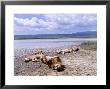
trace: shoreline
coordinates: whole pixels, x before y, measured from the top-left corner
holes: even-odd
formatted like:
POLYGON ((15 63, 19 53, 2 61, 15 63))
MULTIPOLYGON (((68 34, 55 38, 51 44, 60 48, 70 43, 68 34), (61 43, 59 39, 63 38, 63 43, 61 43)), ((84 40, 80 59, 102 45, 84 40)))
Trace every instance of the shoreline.
POLYGON ((74 45, 77 47, 80 47, 80 49, 76 54, 72 53, 68 53, 64 55, 62 54, 56 54, 56 50, 61 49, 74 47, 74 46, 53 48, 47 48, 43 49, 42 47, 41 49, 35 48, 30 49, 32 48, 16 49, 15 48, 14 64, 14 75, 17 76, 96 76, 97 74, 97 61, 96 57, 97 59, 97 54, 96 45, 92 44, 92 46, 91 43, 89 44, 74 45), (31 54, 39 51, 41 50, 46 53, 46 54, 51 56, 55 55, 60 56, 61 60, 62 58, 63 63, 66 67, 66 69, 62 72, 57 72, 53 70, 48 68, 48 66, 40 62, 32 62, 26 63, 23 61, 24 59, 27 55, 31 55, 31 54))
POLYGON ((40 40, 44 41, 49 40, 54 40, 52 39, 57 40, 70 39, 77 39, 75 40, 79 39, 77 40, 81 39, 82 40, 83 39, 90 40, 88 39, 97 40, 97 38, 50 38, 46 39, 42 38, 43 39, 38 39, 34 38, 36 39, 13 39, 16 40, 22 40, 20 41, 25 40, 40 40))

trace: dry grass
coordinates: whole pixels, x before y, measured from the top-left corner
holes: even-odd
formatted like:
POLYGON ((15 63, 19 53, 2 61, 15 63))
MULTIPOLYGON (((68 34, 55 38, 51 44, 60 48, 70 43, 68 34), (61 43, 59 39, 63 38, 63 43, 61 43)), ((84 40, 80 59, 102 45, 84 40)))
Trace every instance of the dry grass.
POLYGON ((84 42, 86 43, 82 43, 80 47, 86 50, 97 50, 97 43, 95 42, 84 42))

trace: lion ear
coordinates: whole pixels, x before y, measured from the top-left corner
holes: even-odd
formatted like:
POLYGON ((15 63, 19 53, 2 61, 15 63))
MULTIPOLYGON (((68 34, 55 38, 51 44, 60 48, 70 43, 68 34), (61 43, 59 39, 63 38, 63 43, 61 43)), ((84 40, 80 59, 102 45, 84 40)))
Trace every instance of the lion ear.
POLYGON ((35 56, 37 53, 34 53, 35 56))
POLYGON ((48 60, 50 61, 47 61, 47 64, 52 64, 52 60, 48 60))
POLYGON ((50 61, 47 61, 47 65, 49 66, 50 69, 52 66, 52 60, 48 60, 50 61))
POLYGON ((43 51, 40 51, 40 53, 43 53, 43 51))
POLYGON ((61 65, 62 68, 65 68, 65 65, 61 65))

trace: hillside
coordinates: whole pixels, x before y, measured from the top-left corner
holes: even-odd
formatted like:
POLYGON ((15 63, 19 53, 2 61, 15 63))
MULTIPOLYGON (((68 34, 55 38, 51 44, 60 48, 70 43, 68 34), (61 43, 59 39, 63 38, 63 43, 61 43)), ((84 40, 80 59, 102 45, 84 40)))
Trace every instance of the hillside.
POLYGON ((52 39, 65 38, 96 38, 97 36, 97 32, 95 31, 87 31, 85 32, 80 32, 69 34, 43 34, 29 35, 14 35, 14 39, 16 40, 17 39, 52 39))

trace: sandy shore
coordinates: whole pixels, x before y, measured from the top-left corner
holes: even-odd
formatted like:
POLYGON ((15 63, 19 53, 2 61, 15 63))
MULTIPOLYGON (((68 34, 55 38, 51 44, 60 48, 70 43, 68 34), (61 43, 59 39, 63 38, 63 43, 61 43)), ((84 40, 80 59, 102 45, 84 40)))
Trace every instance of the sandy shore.
MULTIPOLYGON (((22 49, 24 48, 15 49, 14 64, 14 75, 17 76, 96 76, 97 74, 97 55, 96 44, 94 45, 95 44, 90 45, 92 44, 81 44, 83 45, 79 45, 80 49, 77 53, 68 53, 64 55, 62 54, 58 54, 57 55, 56 50, 61 49, 65 49, 63 48, 48 48, 43 49, 31 48, 33 49, 29 48, 26 48, 22 49), (41 62, 30 62, 26 63, 25 64, 24 59, 26 56, 39 51, 41 50, 46 53, 46 54, 51 56, 52 55, 56 55, 60 56, 61 60, 62 58, 63 63, 66 67, 66 69, 64 71, 60 72, 54 71, 56 70, 49 69, 49 67, 41 62)), ((73 47, 72 45, 71 47, 73 47)))

